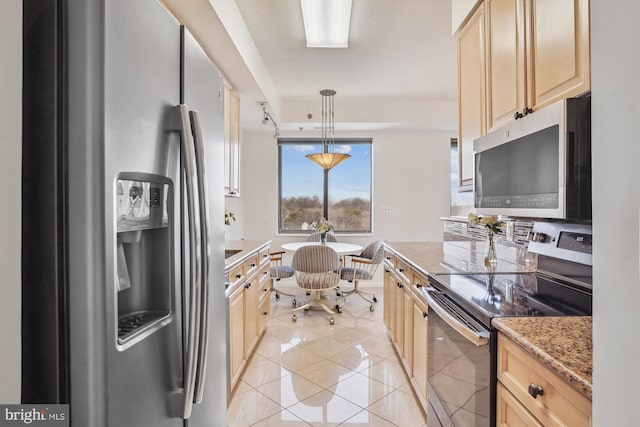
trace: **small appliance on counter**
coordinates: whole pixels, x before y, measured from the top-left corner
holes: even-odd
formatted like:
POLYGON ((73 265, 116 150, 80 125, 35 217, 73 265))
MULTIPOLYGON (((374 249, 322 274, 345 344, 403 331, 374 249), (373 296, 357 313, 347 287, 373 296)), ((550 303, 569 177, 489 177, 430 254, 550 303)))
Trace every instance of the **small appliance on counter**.
POLYGON ((510 316, 588 316, 592 314, 592 225, 536 222, 529 234, 528 251, 538 255, 537 271, 533 273, 494 273, 489 269, 485 272, 439 274, 429 275, 430 287, 420 289, 429 303, 428 343, 431 355, 428 362, 428 426, 470 426, 464 420, 475 419, 473 426, 494 426, 496 421, 497 349, 497 332, 491 325, 492 318, 510 316), (471 366, 473 369, 455 369, 461 366, 471 366))

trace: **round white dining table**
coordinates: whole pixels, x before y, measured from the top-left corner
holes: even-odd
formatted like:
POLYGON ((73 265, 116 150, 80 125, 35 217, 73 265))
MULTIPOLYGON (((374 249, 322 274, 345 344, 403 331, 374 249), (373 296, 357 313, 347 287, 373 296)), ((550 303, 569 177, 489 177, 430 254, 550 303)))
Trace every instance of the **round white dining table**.
MULTIPOLYGON (((338 242, 327 242, 323 244, 331 248, 339 255, 354 254, 358 254, 362 251, 363 247, 359 245, 355 244, 338 242)), ((286 251, 294 252, 301 247, 305 246, 316 245, 320 245, 320 242, 293 242, 291 243, 286 243, 281 245, 282 249, 286 251)))

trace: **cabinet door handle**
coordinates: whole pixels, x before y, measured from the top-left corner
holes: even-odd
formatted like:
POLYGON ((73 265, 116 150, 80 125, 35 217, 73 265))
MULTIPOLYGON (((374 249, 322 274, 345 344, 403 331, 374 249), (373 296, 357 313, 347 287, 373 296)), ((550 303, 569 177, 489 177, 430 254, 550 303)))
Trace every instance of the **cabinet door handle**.
POLYGON ((531 108, 527 107, 525 107, 524 109, 523 107, 522 114, 525 116, 531 113, 533 113, 533 110, 531 108))
POLYGON ((514 115, 514 119, 517 120, 523 117, 523 114, 519 112, 515 112, 514 115))
POLYGON ((397 287, 401 289, 403 288, 403 285, 401 283, 397 283, 397 287))
POLYGON ((267 316, 268 314, 269 313, 265 311, 264 313, 263 311, 263 315, 267 316))
POLYGON ((538 396, 542 396, 544 394, 543 389, 541 386, 536 386, 535 384, 531 383, 528 387, 528 392, 534 399, 538 396))
POLYGON ((241 274, 236 274, 236 279, 239 279, 243 276, 241 274))
POLYGON ((254 263, 252 263, 250 264, 252 268, 256 267, 256 264, 254 263))
POLYGON ((268 292, 270 290, 268 288, 264 288, 263 290, 264 292, 268 292))
POLYGON ((250 283, 248 283, 243 286, 247 289, 248 289, 250 288, 252 284, 250 283))
POLYGON ((417 285, 416 283, 416 287, 418 288, 422 288, 423 286, 423 285, 418 283, 417 285))
POLYGON ((423 318, 427 318, 428 317, 428 313, 425 311, 423 311, 422 316, 423 314, 423 318))
POLYGON ((405 272, 404 271, 404 269, 400 268, 397 270, 401 273, 405 272))

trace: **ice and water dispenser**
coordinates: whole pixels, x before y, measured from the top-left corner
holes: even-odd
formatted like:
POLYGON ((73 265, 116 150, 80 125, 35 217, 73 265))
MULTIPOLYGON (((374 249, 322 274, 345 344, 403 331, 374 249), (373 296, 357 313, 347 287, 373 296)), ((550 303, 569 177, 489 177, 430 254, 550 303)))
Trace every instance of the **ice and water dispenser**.
POLYGON ((159 175, 123 172, 116 177, 114 190, 117 222, 116 253, 117 274, 116 278, 118 327, 117 332, 117 344, 120 349, 127 348, 171 322, 175 311, 174 279, 173 204, 173 185, 170 179, 159 175))

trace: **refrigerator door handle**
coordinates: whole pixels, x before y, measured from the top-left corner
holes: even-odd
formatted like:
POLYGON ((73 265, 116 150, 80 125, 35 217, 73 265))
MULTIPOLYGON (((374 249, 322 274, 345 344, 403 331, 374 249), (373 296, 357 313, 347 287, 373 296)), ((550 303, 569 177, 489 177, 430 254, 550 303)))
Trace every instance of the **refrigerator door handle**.
POLYGON ((184 393, 185 397, 183 413, 183 418, 188 419, 191 414, 194 398, 197 361, 198 352, 201 302, 200 297, 201 278, 199 245, 202 246, 199 219, 199 213, 196 206, 198 201, 196 193, 198 184, 194 146, 191 129, 188 107, 184 105, 179 105, 181 133, 181 154, 183 158, 189 231, 189 284, 187 288, 189 293, 189 309, 185 314, 184 321, 187 325, 187 347, 183 354, 185 363, 184 386, 184 393))
POLYGON ((202 402, 206 375, 210 320, 210 310, 209 306, 210 290, 210 283, 209 270, 210 266, 209 223, 209 211, 204 143, 198 111, 190 111, 190 117, 195 149, 198 181, 199 199, 201 226, 201 250, 202 262, 201 266, 202 278, 202 291, 201 295, 202 299, 200 317, 200 337, 196 375, 194 404, 202 402))

